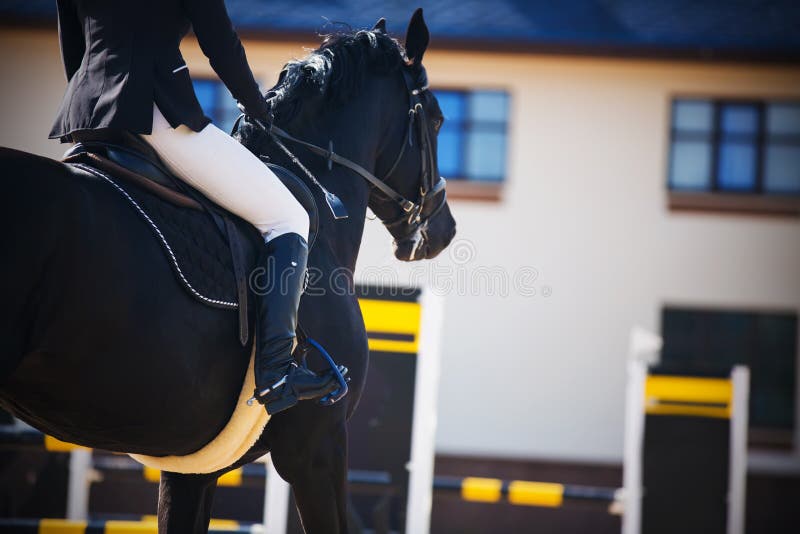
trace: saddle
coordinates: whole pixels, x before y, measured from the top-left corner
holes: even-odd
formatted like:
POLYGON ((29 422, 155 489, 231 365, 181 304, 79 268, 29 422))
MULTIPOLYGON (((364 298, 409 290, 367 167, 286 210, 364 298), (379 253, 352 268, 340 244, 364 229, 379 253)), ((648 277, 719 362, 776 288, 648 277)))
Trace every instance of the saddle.
MULTIPOLYGON (((249 340, 248 278, 263 242, 259 232, 247 222, 219 206, 170 172, 147 143, 132 134, 118 133, 100 138, 82 139, 65 153, 63 161, 73 167, 107 182, 126 199, 143 220, 150 226, 180 284, 196 300, 210 307, 239 310, 239 339, 244 347, 249 340)), ((319 218, 315 199, 306 184, 286 168, 265 162, 309 213, 311 225, 308 243, 311 248, 318 232, 319 218)))

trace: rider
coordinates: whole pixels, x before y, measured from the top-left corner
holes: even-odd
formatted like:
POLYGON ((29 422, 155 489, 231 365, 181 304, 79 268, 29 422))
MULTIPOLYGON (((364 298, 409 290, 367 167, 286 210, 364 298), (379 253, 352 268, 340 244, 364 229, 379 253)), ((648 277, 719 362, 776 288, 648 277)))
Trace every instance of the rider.
POLYGON ((68 81, 66 92, 49 137, 72 143, 124 131, 138 135, 153 147, 169 170, 220 205, 253 224, 263 234, 266 244, 261 265, 266 268, 269 256, 267 292, 258 296, 255 366, 256 396, 270 414, 290 408, 300 400, 319 398, 335 389, 336 382, 331 373, 320 375, 297 365, 292 356, 299 301, 305 282, 308 247, 309 217, 305 210, 269 168, 243 146, 209 122, 198 103, 186 65, 178 47, 191 25, 202 49, 222 81, 251 117, 267 121, 268 109, 246 59, 245 51, 229 18, 223 0, 139 0, 135 2, 92 0, 57 0, 61 50, 68 81))

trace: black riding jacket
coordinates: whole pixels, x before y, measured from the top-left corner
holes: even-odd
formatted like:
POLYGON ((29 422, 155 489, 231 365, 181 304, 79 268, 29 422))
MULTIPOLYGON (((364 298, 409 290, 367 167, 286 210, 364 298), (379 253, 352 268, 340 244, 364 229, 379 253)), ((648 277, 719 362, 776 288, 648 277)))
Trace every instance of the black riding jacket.
POLYGON ((209 58, 212 67, 234 96, 253 116, 266 115, 266 105, 248 64, 243 46, 231 23, 223 0, 57 0, 61 49, 68 85, 49 138, 69 138, 69 134, 82 130, 112 129, 141 134, 151 134, 154 101, 173 128, 183 124, 195 131, 201 131, 210 121, 204 114, 195 95, 188 70, 179 50, 179 44, 191 26, 205 55, 209 58))

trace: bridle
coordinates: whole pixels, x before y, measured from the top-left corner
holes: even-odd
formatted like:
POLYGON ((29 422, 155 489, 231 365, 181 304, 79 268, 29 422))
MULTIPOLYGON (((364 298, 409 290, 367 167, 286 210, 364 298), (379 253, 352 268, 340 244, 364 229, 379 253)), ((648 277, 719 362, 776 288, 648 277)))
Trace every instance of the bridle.
MULTIPOLYGON (((355 162, 334 152, 331 141, 327 149, 297 138, 275 125, 271 113, 268 124, 249 117, 247 119, 263 129, 293 163, 307 175, 314 185, 321 190, 335 219, 347 218, 347 213, 340 199, 324 187, 317 179, 285 145, 281 139, 304 147, 314 154, 327 159, 329 171, 334 163, 349 169, 362 177, 373 187, 386 197, 396 203, 402 209, 402 213, 396 218, 383 222, 388 229, 405 223, 410 227, 408 235, 415 234, 418 230, 426 228, 429 221, 439 213, 446 203, 445 179, 440 177, 434 182, 433 172, 435 168, 436 158, 430 138, 428 123, 421 97, 422 93, 428 90, 428 86, 417 87, 408 69, 404 68, 402 72, 409 98, 408 127, 403 144, 390 169, 382 180, 355 162), (421 159, 420 183, 419 188, 420 194, 417 203, 409 200, 388 184, 387 180, 399 166, 406 152, 407 147, 413 147, 413 134, 415 123, 417 127, 421 159), (432 209, 428 210, 428 202, 435 197, 441 197, 439 203, 432 209)), ((238 128, 244 114, 239 116, 234 125, 235 132, 238 128)))
POLYGON ((439 213, 446 203, 446 180, 440 176, 434 181, 434 171, 436 164, 436 157, 430 137, 430 131, 421 96, 428 89, 427 85, 417 88, 408 70, 404 68, 402 72, 409 97, 410 106, 408 112, 409 122, 406 133, 406 140, 403 144, 389 171, 384 176, 384 182, 392 175, 402 160, 408 147, 413 147, 413 134, 415 123, 417 127, 421 166, 420 175, 419 200, 415 203, 409 201, 398 195, 394 197, 387 195, 392 200, 399 204, 403 211, 399 216, 391 220, 383 220, 384 225, 390 229, 401 224, 410 226, 410 233, 414 233, 439 213), (438 204, 428 213, 424 213, 428 200, 437 197, 441 192, 441 198, 438 204))

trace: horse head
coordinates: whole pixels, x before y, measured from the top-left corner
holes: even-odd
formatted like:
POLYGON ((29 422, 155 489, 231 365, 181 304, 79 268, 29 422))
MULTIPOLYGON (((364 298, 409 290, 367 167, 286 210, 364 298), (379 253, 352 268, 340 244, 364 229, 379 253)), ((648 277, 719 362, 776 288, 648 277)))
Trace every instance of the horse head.
POLYGON ((394 239, 394 254, 399 260, 412 261, 433 258, 448 246, 455 234, 455 223, 447 203, 445 180, 439 175, 436 139, 444 119, 436 98, 428 88, 427 73, 421 61, 431 38, 420 8, 410 18, 404 46, 387 34, 385 19, 380 19, 371 30, 335 32, 327 36, 319 48, 304 58, 286 63, 277 84, 265 94, 273 113, 275 127, 260 131, 245 119, 235 134, 243 144, 259 155, 266 154, 290 167, 301 167, 276 150, 276 132, 302 159, 302 171, 341 196, 351 216, 365 214, 367 205, 382 221, 394 239), (365 179, 358 181, 352 179, 353 172, 365 179), (362 98, 355 98, 362 92, 367 94, 362 98))
MULTIPOLYGON (((383 222, 393 237, 395 257, 406 262, 433 258, 448 246, 455 234, 456 224, 446 200, 446 182, 438 173, 437 136, 445 118, 435 96, 428 88, 427 72, 421 61, 431 38, 420 7, 413 14, 406 33, 404 63, 401 68, 403 88, 408 97, 408 109, 396 105, 398 115, 391 123, 397 125, 378 158, 376 169, 389 169, 383 174, 385 181, 406 199, 415 199, 404 205, 383 192, 380 188, 372 188, 368 206, 383 222)), ((385 35, 385 20, 381 18, 372 30, 385 35)))

